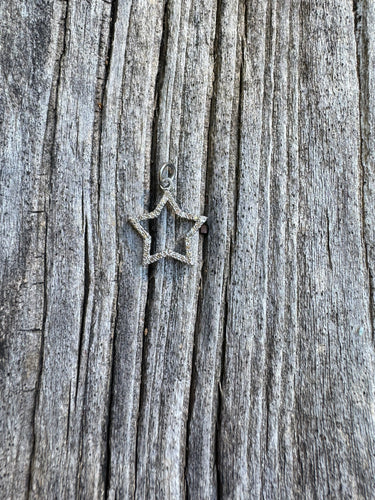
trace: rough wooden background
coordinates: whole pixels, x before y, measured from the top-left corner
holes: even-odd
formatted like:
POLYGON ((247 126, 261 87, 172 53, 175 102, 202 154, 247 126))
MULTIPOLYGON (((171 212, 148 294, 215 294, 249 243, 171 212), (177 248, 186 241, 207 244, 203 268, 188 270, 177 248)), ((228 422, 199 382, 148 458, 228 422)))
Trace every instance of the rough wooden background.
MULTIPOLYGON (((375 3, 371 0, 17 0, 0 2, 0 499, 95 499, 156 498, 375 499, 375 340, 374 335, 375 217, 375 3), (177 200, 182 207, 209 216, 209 235, 196 237, 197 266, 165 260, 146 268, 141 267, 142 241, 126 219, 154 207, 159 197, 157 170, 168 159, 178 164, 177 200)), ((165 215, 149 229, 162 245, 167 222, 165 215)))

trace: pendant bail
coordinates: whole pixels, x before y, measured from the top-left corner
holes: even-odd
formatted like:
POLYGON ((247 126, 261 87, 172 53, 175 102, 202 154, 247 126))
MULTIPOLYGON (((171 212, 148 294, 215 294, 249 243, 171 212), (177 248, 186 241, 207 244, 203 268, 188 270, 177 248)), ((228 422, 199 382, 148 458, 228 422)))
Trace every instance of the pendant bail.
POLYGON ((160 169, 159 174, 159 181, 161 189, 165 190, 169 190, 171 189, 173 185, 173 181, 175 177, 176 170, 174 165, 171 163, 164 163, 160 169))

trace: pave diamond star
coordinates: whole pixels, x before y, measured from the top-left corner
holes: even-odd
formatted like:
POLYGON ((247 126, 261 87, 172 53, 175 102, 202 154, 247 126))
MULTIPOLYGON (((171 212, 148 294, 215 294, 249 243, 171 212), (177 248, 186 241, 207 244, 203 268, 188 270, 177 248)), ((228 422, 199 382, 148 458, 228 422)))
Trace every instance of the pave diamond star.
POLYGON ((207 219, 207 217, 200 215, 194 215, 180 209, 171 192, 166 188, 162 197, 155 209, 149 213, 145 213, 138 217, 130 217, 129 221, 143 239, 143 265, 145 266, 166 257, 169 257, 190 265, 194 264, 191 248, 191 242, 193 235, 197 232, 207 219), (171 249, 166 249, 152 255, 150 254, 151 248, 151 236, 148 231, 145 230, 141 223, 143 221, 157 218, 160 214, 165 205, 168 205, 176 215, 187 220, 194 222, 194 225, 184 237, 186 253, 185 255, 177 252, 171 249))

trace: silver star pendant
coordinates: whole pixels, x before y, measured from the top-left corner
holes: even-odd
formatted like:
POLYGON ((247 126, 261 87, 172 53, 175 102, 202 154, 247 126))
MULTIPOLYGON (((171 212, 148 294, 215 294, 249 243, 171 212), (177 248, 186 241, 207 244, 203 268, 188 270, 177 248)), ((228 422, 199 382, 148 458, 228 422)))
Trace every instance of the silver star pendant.
POLYGON ((163 258, 168 257, 190 265, 194 264, 191 247, 192 236, 197 232, 207 219, 207 217, 200 215, 194 215, 188 212, 183 211, 178 205, 170 190, 171 184, 174 174, 174 167, 170 164, 164 164, 159 173, 161 181, 160 184, 164 192, 163 196, 154 210, 148 213, 147 212, 137 217, 130 217, 129 221, 143 239, 143 265, 146 266, 163 258), (147 230, 140 223, 144 221, 157 218, 167 204, 172 212, 181 218, 194 222, 193 226, 184 237, 186 254, 182 254, 172 249, 166 249, 160 252, 150 255, 152 237, 147 230), (162 177, 166 168, 172 170, 173 177, 162 177))

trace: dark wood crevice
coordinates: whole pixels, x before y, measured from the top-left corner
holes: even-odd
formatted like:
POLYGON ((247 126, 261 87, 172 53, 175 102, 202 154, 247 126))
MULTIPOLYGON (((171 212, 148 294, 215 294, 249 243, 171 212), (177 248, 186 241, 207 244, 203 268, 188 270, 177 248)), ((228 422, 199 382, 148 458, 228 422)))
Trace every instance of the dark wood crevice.
POLYGON ((69 25, 69 0, 67 0, 66 5, 62 11, 62 16, 60 22, 60 29, 57 48, 59 55, 57 59, 51 83, 50 94, 46 124, 45 135, 43 139, 43 154, 42 163, 48 165, 46 173, 47 179, 44 206, 44 214, 45 232, 43 262, 43 271, 44 275, 43 282, 43 315, 41 333, 41 338, 38 375, 35 390, 35 399, 33 411, 32 436, 32 443, 28 476, 27 499, 32 495, 32 481, 35 453, 35 427, 43 368, 45 331, 48 311, 48 282, 49 278, 48 274, 49 264, 48 255, 49 235, 48 231, 49 219, 49 213, 51 201, 50 197, 52 180, 52 173, 55 160, 55 139, 58 117, 58 106, 59 92, 64 59, 67 48, 67 40, 69 25))

